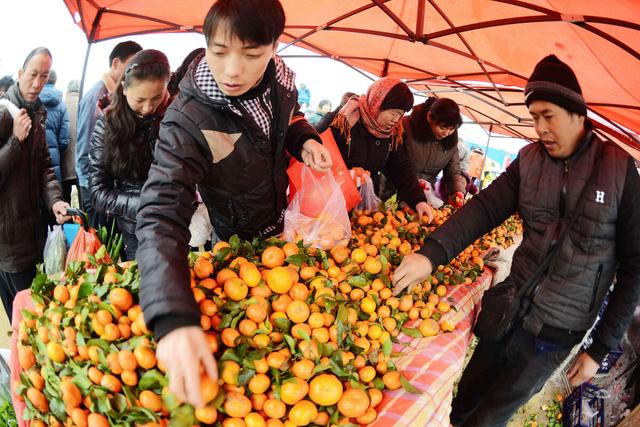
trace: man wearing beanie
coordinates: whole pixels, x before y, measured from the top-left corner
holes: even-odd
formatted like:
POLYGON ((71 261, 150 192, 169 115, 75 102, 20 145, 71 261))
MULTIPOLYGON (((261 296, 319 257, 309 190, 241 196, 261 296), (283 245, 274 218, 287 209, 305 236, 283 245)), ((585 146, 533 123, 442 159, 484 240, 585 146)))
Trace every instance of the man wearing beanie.
POLYGON ((540 390, 548 378, 581 340, 594 323, 615 275, 617 280, 601 319, 592 330, 593 344, 580 354, 567 373, 572 386, 578 386, 592 377, 608 352, 617 346, 629 324, 640 294, 640 180, 632 158, 620 148, 597 138, 586 115, 587 109, 578 80, 569 66, 551 54, 538 63, 525 88, 525 102, 533 118, 539 141, 522 148, 518 157, 496 181, 475 197, 429 237, 418 253, 406 256, 394 275, 395 293, 426 278, 433 268, 446 263, 469 244, 517 212, 523 217, 524 239, 515 253, 510 274, 505 281, 484 294, 482 311, 474 330, 481 339, 460 381, 451 416, 454 426, 504 426, 521 405, 540 390))

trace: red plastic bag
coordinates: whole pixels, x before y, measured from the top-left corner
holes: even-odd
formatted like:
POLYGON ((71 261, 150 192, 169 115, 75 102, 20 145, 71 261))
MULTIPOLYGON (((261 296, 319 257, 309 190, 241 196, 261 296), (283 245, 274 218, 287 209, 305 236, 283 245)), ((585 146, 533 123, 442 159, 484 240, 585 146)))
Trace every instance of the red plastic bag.
POLYGON ((112 262, 105 248, 104 253, 97 254, 102 245, 98 237, 95 229, 91 228, 85 229, 84 227, 80 227, 67 254, 65 269, 70 264, 68 263, 75 261, 84 261, 88 267, 94 264, 89 260, 88 255, 94 256, 98 262, 106 264, 112 262))
MULTIPOLYGON (((332 161, 332 173, 335 180, 342 192, 344 197, 347 211, 351 210, 360 202, 361 198, 357 188, 350 174, 329 128, 320 135, 323 142, 323 146, 329 151, 332 161)), ((287 171, 290 183, 289 203, 293 200, 296 193, 301 187, 301 181, 302 171, 305 164, 293 158, 287 171)), ((301 209, 307 209, 312 212, 322 209, 323 200, 316 200, 309 198, 305 198, 305 203, 309 204, 304 206, 301 209)), ((317 172, 316 176, 321 176, 317 172)))
POLYGON ((340 188, 332 174, 325 174, 317 175, 309 168, 305 166, 302 168, 300 188, 289 205, 285 213, 284 226, 284 239, 293 242, 303 240, 304 244, 328 250, 338 245, 346 245, 351 237, 351 228, 343 194, 340 188))

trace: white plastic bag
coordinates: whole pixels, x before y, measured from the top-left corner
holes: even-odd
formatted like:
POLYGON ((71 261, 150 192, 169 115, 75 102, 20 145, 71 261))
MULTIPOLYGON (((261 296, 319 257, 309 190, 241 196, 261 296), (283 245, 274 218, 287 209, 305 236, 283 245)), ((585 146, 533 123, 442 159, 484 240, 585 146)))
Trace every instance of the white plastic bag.
POLYGON ((65 235, 61 225, 55 225, 48 235, 43 254, 45 271, 47 275, 50 275, 64 271, 67 252, 67 244, 65 235))
POLYGON ((189 244, 192 247, 199 247, 204 245, 209 240, 211 240, 213 232, 213 227, 211 223, 207 208, 203 203, 199 203, 189 225, 189 230, 191 234, 191 238, 189 244))
POLYGON ((381 204, 381 200, 375 193, 374 185, 372 180, 369 174, 366 174, 361 177, 357 178, 362 181, 358 189, 361 197, 361 202, 357 205, 355 209, 369 211, 377 211, 381 204))
POLYGON ((419 183, 424 192, 427 202, 431 206, 436 209, 439 209, 445 203, 435 195, 435 192, 431 185, 428 181, 419 178, 419 183))
POLYGON ((344 196, 332 173, 317 175, 309 168, 305 166, 302 170, 301 187, 296 193, 285 213, 283 236, 285 240, 293 242, 303 240, 304 244, 323 249, 328 250, 337 245, 346 245, 351 237, 351 229, 344 196))

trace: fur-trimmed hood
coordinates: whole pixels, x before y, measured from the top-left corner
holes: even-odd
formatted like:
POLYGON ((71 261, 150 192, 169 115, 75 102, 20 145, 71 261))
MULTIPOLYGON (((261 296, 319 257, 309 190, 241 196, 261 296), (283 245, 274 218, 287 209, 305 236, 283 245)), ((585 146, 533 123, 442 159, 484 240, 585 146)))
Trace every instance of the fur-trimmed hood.
MULTIPOLYGON (((429 108, 437 98, 431 97, 426 100, 425 103, 421 104, 415 106, 407 120, 412 135, 416 142, 423 143, 431 143, 435 142, 435 137, 427 120, 427 112, 429 108)), ((456 146, 458 141, 458 135, 457 130, 450 135, 442 140, 441 141, 444 150, 448 150, 456 146)))

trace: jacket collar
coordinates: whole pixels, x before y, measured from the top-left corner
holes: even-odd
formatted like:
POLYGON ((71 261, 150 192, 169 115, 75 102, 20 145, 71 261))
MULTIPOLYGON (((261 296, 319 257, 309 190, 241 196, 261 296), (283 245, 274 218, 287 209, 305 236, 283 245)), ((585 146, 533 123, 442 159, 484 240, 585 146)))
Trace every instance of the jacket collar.
MULTIPOLYGON (((408 118, 408 122, 410 127, 411 132, 415 141, 419 143, 435 143, 436 139, 427 120, 427 112, 430 106, 437 99, 432 97, 426 100, 425 103, 417 105, 413 108, 412 112, 408 118)), ((439 141, 445 151, 455 147, 458 141, 458 134, 456 130, 449 136, 439 141)))
POLYGON ((19 89, 19 83, 17 82, 10 87, 7 91, 4 96, 17 106, 19 108, 24 108, 30 113, 42 113, 45 109, 38 96, 34 102, 30 103, 26 102, 22 96, 19 89))

